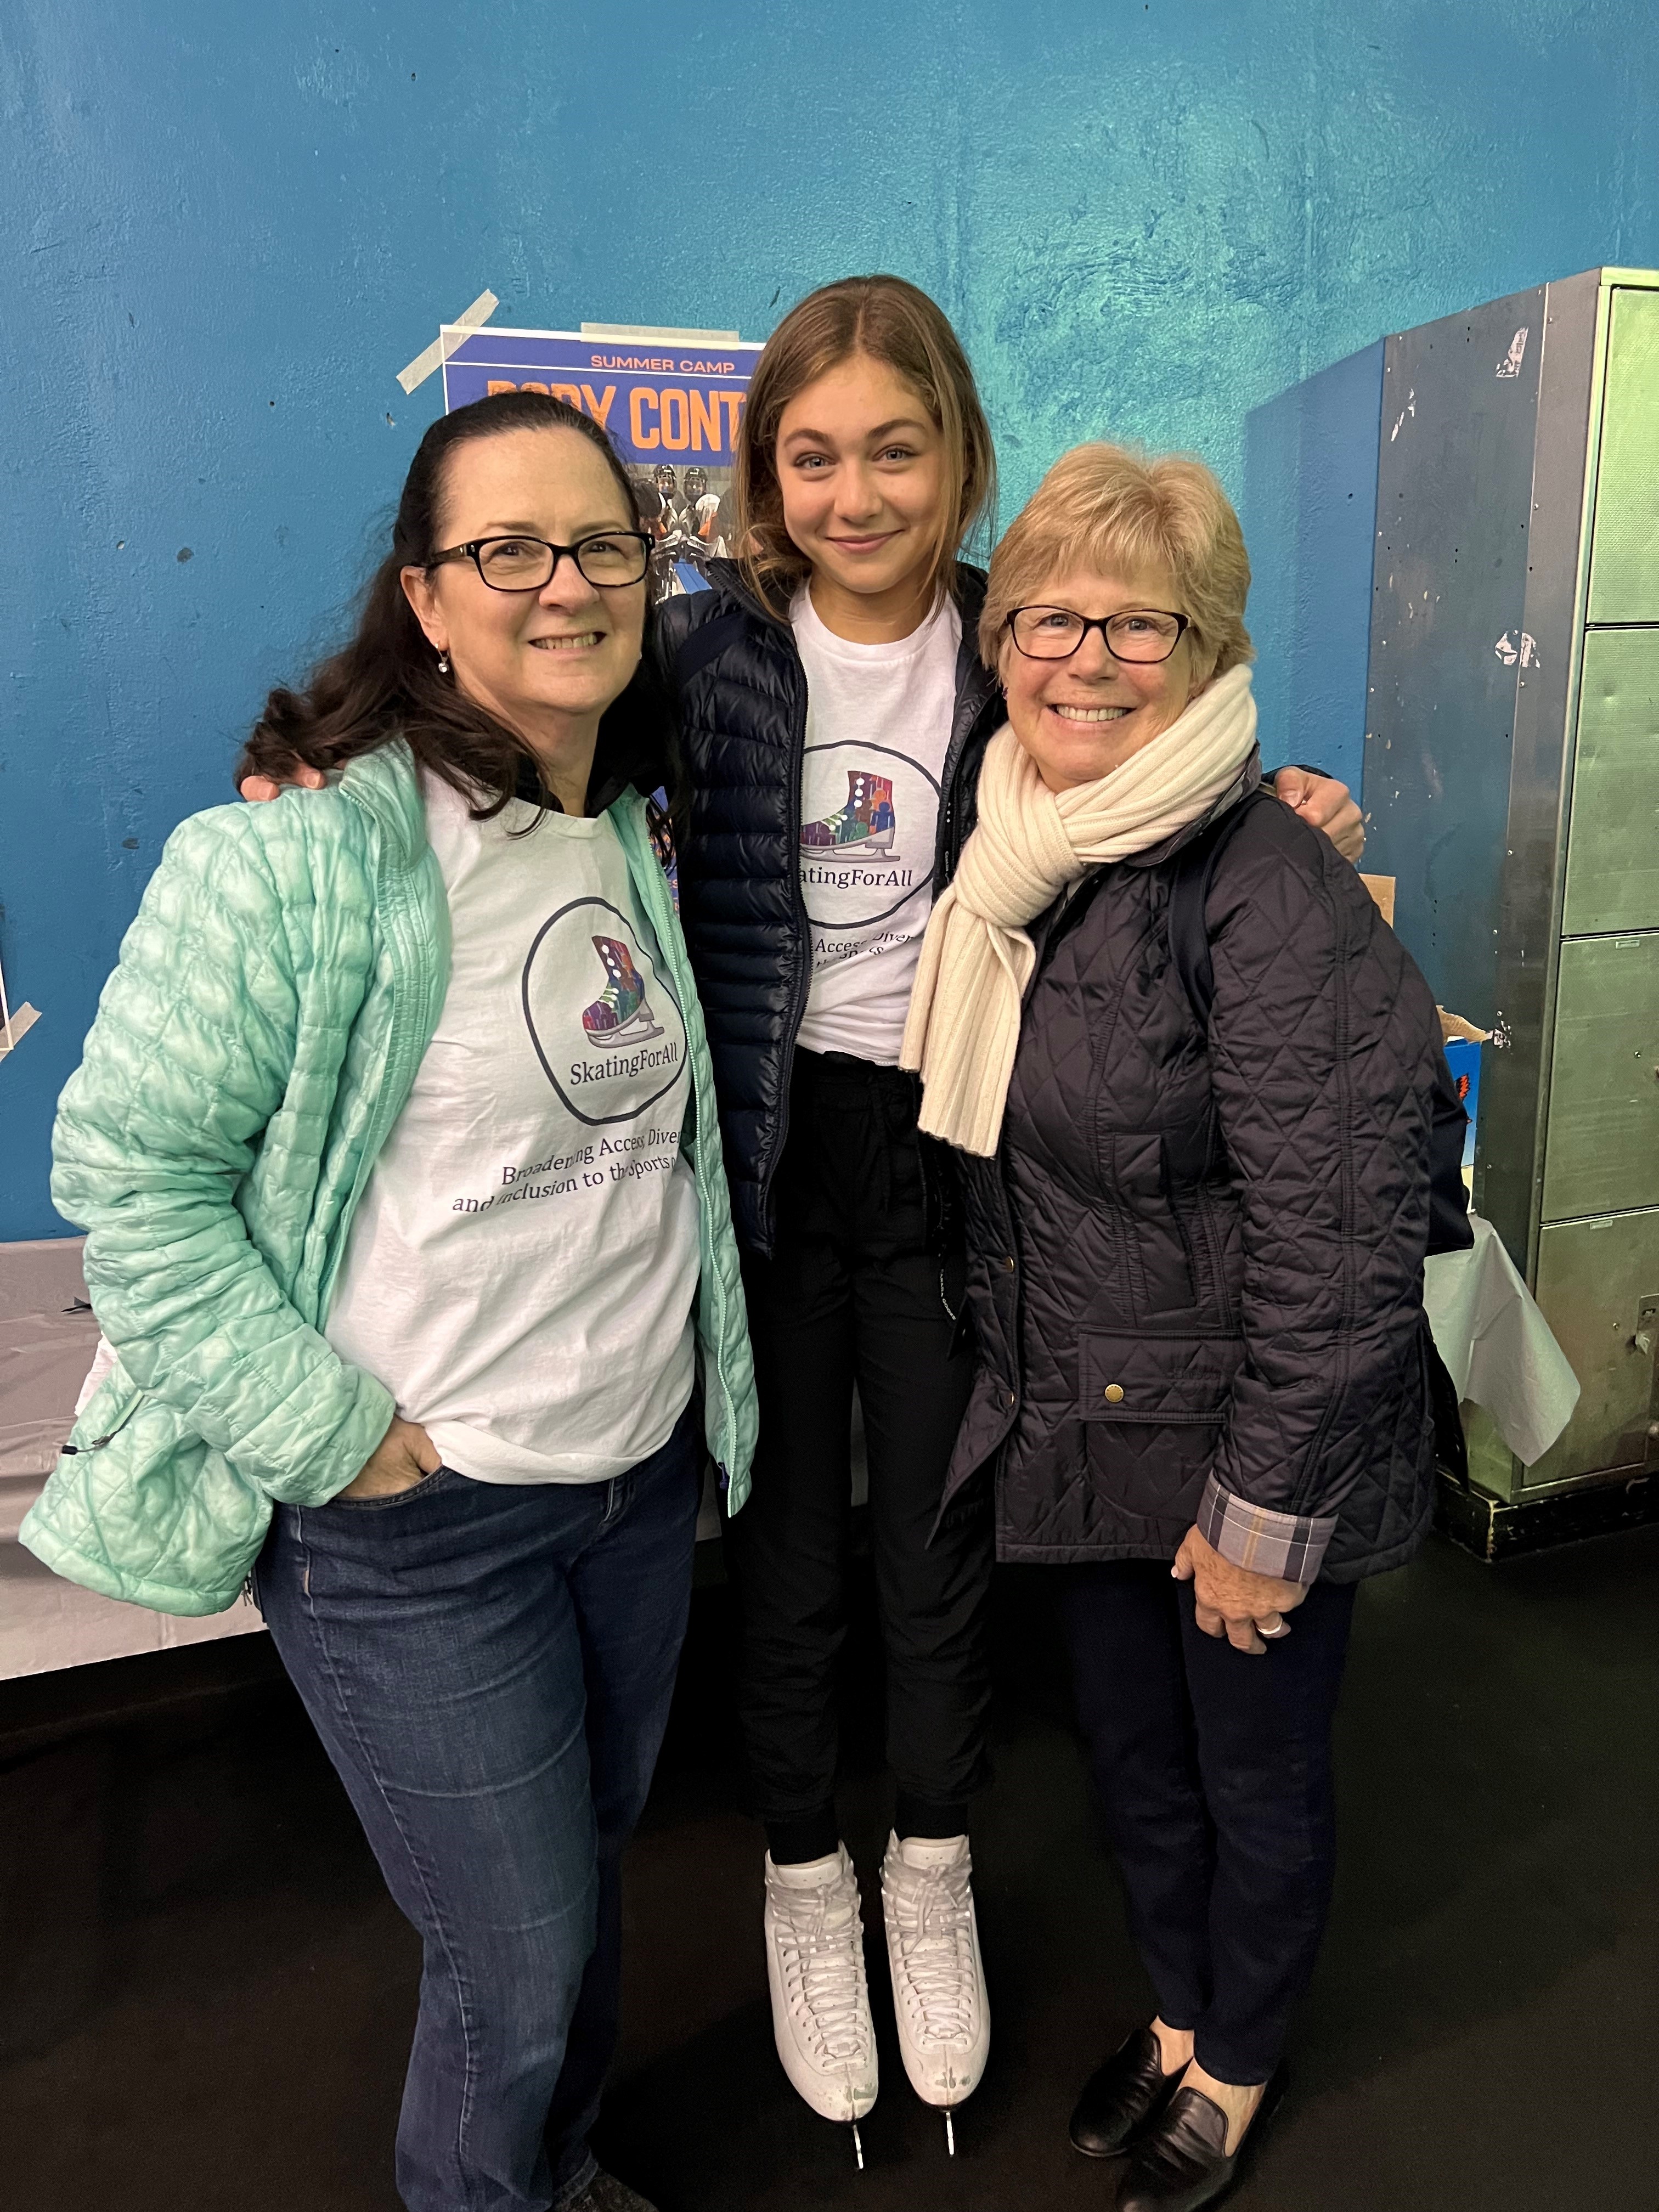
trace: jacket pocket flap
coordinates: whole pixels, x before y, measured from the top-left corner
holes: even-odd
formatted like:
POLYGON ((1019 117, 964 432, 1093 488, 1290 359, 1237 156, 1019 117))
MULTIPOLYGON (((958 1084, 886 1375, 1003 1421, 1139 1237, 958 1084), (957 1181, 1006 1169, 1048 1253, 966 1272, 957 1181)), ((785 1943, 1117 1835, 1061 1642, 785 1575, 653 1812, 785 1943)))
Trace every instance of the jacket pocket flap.
POLYGON ((1176 1425, 1218 1424, 1243 1350, 1233 1337, 1179 1335, 1162 1336, 1126 1331, 1084 1334, 1079 1341, 1079 1413, 1084 1419, 1176 1425))

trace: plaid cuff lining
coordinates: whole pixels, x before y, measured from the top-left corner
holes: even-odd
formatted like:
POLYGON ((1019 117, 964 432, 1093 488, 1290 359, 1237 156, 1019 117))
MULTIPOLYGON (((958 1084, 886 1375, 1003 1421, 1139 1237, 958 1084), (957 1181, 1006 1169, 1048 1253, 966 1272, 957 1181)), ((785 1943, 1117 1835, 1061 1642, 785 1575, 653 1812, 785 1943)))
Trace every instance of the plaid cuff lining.
POLYGON ((1337 1517, 1297 1516, 1253 1504, 1224 1490, 1212 1474, 1206 1483, 1195 1522, 1206 1540, 1230 1563, 1250 1571, 1304 1585, 1316 1581, 1338 1524, 1337 1517))

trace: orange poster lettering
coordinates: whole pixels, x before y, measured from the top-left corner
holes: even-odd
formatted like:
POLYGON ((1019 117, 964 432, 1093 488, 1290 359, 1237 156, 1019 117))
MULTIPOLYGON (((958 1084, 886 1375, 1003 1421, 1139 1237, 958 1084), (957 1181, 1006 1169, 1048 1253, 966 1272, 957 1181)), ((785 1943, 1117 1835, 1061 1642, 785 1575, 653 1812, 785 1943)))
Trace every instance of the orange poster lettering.
POLYGON ((694 451, 703 451, 705 434, 708 451, 718 453, 722 448, 720 429, 718 397, 693 389, 690 393, 691 446, 694 451))
POLYGON ((644 386, 635 386, 629 396, 629 423, 631 441, 635 447, 643 450, 655 449, 660 442, 658 428, 654 427, 646 429, 643 410, 648 406, 655 414, 658 407, 657 395, 644 386))
POLYGON ((662 445, 670 450, 681 451, 686 449, 690 441, 688 423, 687 394, 678 387, 664 387, 659 395, 662 445))

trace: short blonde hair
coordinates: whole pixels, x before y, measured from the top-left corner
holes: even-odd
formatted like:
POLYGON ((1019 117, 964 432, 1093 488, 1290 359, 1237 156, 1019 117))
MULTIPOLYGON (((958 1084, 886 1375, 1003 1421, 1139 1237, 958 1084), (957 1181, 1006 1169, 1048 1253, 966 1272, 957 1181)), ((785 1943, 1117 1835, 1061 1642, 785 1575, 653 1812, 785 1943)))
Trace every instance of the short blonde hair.
POLYGON ((1250 580, 1249 563, 1237 514, 1214 473, 1195 457, 1149 456, 1136 449, 1097 441, 1076 447, 1056 461, 1002 538, 991 559, 988 589, 978 632, 981 655, 995 670, 1008 617, 1017 607, 1036 601, 1051 577, 1077 569, 1124 572, 1156 563, 1168 569, 1189 623, 1201 680, 1206 681, 1255 657, 1243 616, 1250 580))

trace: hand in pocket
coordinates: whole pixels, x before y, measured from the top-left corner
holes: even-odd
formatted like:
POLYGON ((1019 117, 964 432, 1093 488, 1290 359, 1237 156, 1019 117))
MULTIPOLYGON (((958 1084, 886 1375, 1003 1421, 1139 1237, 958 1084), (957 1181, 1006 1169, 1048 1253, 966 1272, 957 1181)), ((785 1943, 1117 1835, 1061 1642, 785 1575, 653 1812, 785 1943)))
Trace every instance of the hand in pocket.
POLYGON ((353 1500, 393 1495, 414 1486, 441 1467, 441 1456, 424 1428, 394 1416, 384 1438, 352 1481, 336 1495, 338 1500, 353 1500))

